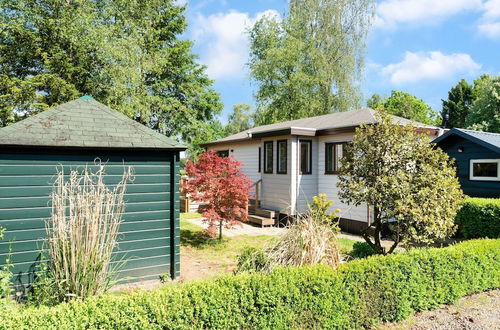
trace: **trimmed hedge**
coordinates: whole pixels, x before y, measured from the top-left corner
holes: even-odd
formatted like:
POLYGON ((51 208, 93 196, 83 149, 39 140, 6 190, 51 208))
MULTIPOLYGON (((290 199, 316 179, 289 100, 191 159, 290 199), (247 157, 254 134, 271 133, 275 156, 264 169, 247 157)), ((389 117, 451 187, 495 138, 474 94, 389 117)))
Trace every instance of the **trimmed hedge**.
POLYGON ((476 198, 467 198, 456 217, 455 222, 458 226, 457 236, 469 238, 500 238, 500 199, 476 198))
POLYGON ((418 311, 436 308, 440 305, 453 302, 465 295, 500 287, 500 240, 476 240, 461 243, 447 248, 416 249, 406 253, 388 256, 374 256, 344 264, 335 270, 324 266, 279 269, 268 275, 261 273, 222 277, 216 280, 180 285, 168 285, 157 290, 119 295, 108 295, 92 298, 84 302, 73 302, 52 307, 12 307, 0 310, 0 326, 5 328, 24 329, 39 329, 48 328, 69 329, 98 328, 112 329, 123 328, 131 329, 254 328, 358 328, 371 326, 381 321, 399 321, 418 311))

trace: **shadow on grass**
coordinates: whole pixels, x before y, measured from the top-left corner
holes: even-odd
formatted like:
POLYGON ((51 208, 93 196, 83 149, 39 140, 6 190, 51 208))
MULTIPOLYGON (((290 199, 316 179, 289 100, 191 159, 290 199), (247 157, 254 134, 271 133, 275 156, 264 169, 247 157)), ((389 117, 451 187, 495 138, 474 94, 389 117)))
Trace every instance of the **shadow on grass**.
POLYGON ((194 231, 186 229, 180 229, 180 243, 184 246, 188 246, 199 249, 203 249, 207 247, 218 247, 225 244, 227 240, 226 238, 220 239, 211 237, 206 230, 198 231, 194 231))

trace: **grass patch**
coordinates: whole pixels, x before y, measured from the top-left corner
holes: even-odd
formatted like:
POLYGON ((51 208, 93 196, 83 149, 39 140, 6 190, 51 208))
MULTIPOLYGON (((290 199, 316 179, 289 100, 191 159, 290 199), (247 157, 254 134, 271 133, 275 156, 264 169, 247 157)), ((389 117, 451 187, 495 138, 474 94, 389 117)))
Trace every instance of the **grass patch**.
POLYGON ((268 235, 251 236, 243 235, 232 237, 223 236, 222 240, 211 238, 202 227, 191 223, 185 220, 180 220, 181 253, 188 253, 194 257, 204 260, 219 263, 224 266, 236 263, 238 255, 247 247, 262 248, 277 239, 277 237, 268 235))
MULTIPOLYGON (((236 265, 238 257, 245 248, 251 247, 260 249, 270 245, 278 239, 276 236, 264 235, 255 236, 243 235, 232 237, 223 236, 221 241, 211 238, 202 227, 181 218, 180 227, 181 254, 190 256, 196 259, 215 263, 221 267, 234 266, 236 265)), ((338 238, 339 248, 343 254, 347 254, 351 251, 355 241, 345 238, 338 238)))
POLYGON ((336 239, 339 245, 339 248, 342 254, 347 254, 353 249, 353 245, 357 242, 356 241, 346 238, 342 238, 340 237, 336 239))
POLYGON ((188 219, 201 218, 202 216, 203 215, 197 212, 187 212, 183 213, 180 213, 180 221, 188 219))

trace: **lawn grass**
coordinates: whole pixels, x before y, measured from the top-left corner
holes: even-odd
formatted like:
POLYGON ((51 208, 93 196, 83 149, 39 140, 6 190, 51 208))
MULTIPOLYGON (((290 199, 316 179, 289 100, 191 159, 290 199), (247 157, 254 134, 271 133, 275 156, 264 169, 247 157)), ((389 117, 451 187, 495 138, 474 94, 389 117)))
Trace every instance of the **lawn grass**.
MULTIPOLYGON (((243 235, 232 237, 223 236, 222 240, 211 238, 203 228, 184 219, 192 218, 193 212, 185 215, 181 214, 180 228, 181 244, 181 253, 187 253, 196 258, 207 261, 220 263, 222 266, 235 265, 239 255, 246 247, 251 247, 259 249, 270 245, 278 239, 276 236, 264 235, 255 236, 243 235)), ((339 248, 343 254, 347 254, 351 251, 355 241, 345 238, 338 238, 339 248)))
POLYGON ((268 235, 251 236, 247 235, 241 235, 233 237, 223 236, 222 240, 211 238, 203 228, 197 225, 193 224, 186 220, 180 220, 181 253, 189 253, 194 256, 203 260, 214 262, 220 262, 222 265, 235 264, 238 256, 245 248, 249 247, 262 248, 277 239, 277 237, 268 235))
POLYGON ((201 218, 202 216, 203 215, 197 212, 189 212, 185 213, 180 213, 180 221, 188 219, 201 218))

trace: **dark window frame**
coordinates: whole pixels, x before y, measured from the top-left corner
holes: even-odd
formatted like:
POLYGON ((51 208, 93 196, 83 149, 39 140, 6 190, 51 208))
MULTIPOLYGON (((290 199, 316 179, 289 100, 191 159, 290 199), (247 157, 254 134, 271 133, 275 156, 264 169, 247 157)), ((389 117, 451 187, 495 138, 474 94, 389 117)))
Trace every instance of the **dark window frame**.
POLYGON ((288 142, 285 138, 285 140, 278 140, 277 143, 277 149, 276 153, 277 157, 276 156, 277 161, 276 164, 276 168, 277 174, 287 174, 288 160, 287 162, 288 152, 288 142), (280 162, 281 164, 280 158, 281 154, 280 153, 280 143, 285 143, 285 151, 284 155, 285 159, 285 169, 280 171, 280 162))
POLYGON ((263 169, 265 174, 271 174, 273 173, 274 163, 274 141, 265 141, 264 144, 264 169, 263 169), (271 145, 271 151, 270 156, 271 154, 270 166, 268 166, 269 159, 268 161, 267 157, 268 153, 267 152, 267 145, 271 145))
POLYGON ((262 148, 260 147, 258 147, 258 173, 261 173, 262 167, 262 148))
POLYGON ((348 144, 346 143, 348 142, 328 142, 326 143, 325 144, 325 174, 328 175, 334 175, 339 173, 339 168, 337 168, 337 148, 335 148, 339 145, 342 145, 343 152, 344 150, 344 145, 348 144), (332 169, 328 169, 328 160, 329 148, 331 148, 332 156, 332 169))
POLYGON ((229 157, 230 153, 229 149, 224 149, 222 150, 217 150, 216 152, 218 156, 222 158, 226 158, 229 157))
POLYGON ((299 139, 299 173, 302 175, 308 175, 312 174, 312 140, 299 139), (307 143, 309 146, 309 154, 308 171, 302 171, 302 151, 301 147, 302 143, 307 143))

